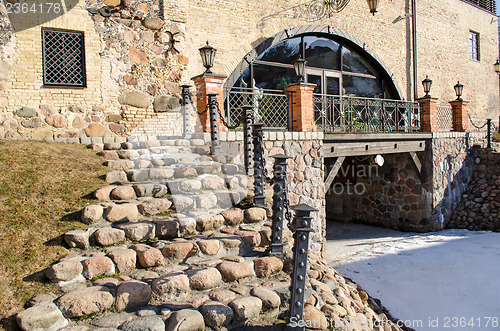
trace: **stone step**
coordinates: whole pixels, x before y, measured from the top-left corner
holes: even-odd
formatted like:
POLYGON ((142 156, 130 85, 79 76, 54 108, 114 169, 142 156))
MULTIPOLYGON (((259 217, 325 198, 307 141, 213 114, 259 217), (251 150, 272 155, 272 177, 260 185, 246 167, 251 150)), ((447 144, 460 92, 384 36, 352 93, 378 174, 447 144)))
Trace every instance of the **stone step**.
POLYGON ((193 166, 159 167, 141 169, 115 170, 109 172, 105 175, 106 181, 110 184, 118 183, 141 182, 156 182, 160 183, 174 179, 190 179, 195 178, 201 175, 234 176, 241 175, 245 175, 245 169, 244 165, 238 164, 223 164, 214 163, 210 164, 193 166))

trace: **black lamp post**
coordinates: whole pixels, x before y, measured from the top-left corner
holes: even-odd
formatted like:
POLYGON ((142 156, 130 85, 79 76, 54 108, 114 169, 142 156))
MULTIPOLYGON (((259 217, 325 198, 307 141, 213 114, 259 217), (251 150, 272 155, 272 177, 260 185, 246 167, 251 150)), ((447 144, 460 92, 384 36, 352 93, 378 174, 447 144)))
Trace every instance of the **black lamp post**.
POLYGON ((205 46, 199 49, 202 60, 203 65, 206 69, 205 74, 209 74, 213 72, 209 69, 214 66, 213 65, 216 51, 218 51, 216 49, 209 45, 209 42, 207 41, 205 46))
POLYGON ((432 96, 429 93, 431 88, 432 82, 432 80, 428 78, 427 74, 426 77, 422 82, 424 90, 424 92, 427 94, 423 97, 429 98, 432 96))
POLYGON ((367 0, 370 11, 374 16, 376 12, 378 12, 377 8, 378 6, 379 0, 367 0))
POLYGON ((299 78, 299 82, 303 82, 304 81, 305 73, 305 69, 307 61, 306 61, 300 57, 294 62, 293 63, 294 69, 296 74, 299 78))
POLYGON ((455 92, 457 96, 457 100, 462 100, 461 98, 461 94, 462 96, 464 86, 458 81, 458 83, 454 86, 455 92))

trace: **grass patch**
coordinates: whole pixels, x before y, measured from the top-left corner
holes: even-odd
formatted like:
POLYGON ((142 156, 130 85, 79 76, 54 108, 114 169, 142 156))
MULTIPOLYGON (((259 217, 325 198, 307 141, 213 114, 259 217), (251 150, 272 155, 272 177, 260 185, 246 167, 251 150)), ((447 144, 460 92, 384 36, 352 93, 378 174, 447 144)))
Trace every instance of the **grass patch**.
POLYGON ((46 282, 41 271, 68 253, 64 245, 61 235, 68 231, 87 227, 79 219, 79 211, 85 206, 91 203, 90 198, 93 191, 107 184, 100 177, 110 170, 102 165, 104 159, 82 145, 65 144, 29 141, 0 141, 0 276, 0 317, 4 329, 11 330, 15 328, 15 322, 9 317, 22 310, 25 302, 35 295, 58 290, 57 286, 46 282))
POLYGON ((91 279, 91 282, 94 282, 100 279, 109 278, 118 278, 121 276, 118 274, 105 275, 107 274, 103 275, 97 276, 91 279))

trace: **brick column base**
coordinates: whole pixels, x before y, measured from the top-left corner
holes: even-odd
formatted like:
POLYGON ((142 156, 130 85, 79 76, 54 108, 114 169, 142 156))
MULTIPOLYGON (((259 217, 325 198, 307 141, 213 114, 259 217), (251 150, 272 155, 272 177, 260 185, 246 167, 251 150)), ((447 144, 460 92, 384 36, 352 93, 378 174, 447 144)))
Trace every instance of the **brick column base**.
POLYGON ((417 99, 419 103, 420 107, 420 111, 421 131, 424 132, 438 132, 439 128, 437 122, 437 98, 426 97, 417 99))
MULTIPOLYGON (((204 74, 193 77, 192 79, 196 88, 196 101, 197 111, 201 112, 207 109, 208 101, 208 95, 211 93, 217 93, 217 99, 222 115, 224 112, 223 85, 227 77, 222 75, 204 73, 204 74)), ((208 110, 205 114, 199 116, 203 132, 210 132, 210 118, 208 110)), ((219 117, 219 131, 227 132, 227 127, 222 122, 219 117)))
POLYGON ((291 131, 298 132, 317 132, 317 127, 314 118, 313 91, 317 84, 313 84, 300 82, 301 83, 290 84, 285 87, 286 91, 292 92, 292 110, 290 127, 291 131))
POLYGON ((467 110, 469 102, 468 101, 460 100, 449 101, 453 109, 454 123, 454 131, 464 132, 468 132, 469 130, 467 110))

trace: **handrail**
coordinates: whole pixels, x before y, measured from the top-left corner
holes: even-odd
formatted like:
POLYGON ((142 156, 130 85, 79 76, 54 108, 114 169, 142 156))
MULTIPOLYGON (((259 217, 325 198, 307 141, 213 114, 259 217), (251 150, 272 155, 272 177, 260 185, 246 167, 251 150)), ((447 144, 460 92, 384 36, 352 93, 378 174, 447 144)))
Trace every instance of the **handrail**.
POLYGON ((414 132, 420 130, 420 119, 418 102, 388 99, 382 99, 353 96, 341 96, 318 94, 314 94, 313 98, 315 114, 315 119, 317 126, 325 132, 330 133, 353 133, 358 132, 367 133, 390 132, 414 132))

